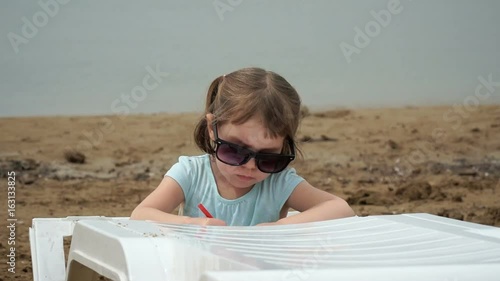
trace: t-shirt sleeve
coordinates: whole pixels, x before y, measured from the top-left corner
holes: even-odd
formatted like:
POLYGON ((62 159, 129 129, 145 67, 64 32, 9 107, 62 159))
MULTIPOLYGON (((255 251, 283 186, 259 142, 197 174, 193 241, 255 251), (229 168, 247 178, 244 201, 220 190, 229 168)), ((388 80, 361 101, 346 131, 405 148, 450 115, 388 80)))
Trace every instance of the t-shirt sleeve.
POLYGON ((305 181, 301 176, 297 175, 295 168, 290 168, 278 174, 273 178, 273 182, 271 183, 274 193, 273 195, 275 204, 281 209, 292 193, 300 182, 305 181))
POLYGON ((193 169, 195 166, 190 158, 185 156, 181 156, 176 164, 175 164, 166 172, 165 176, 168 176, 174 179, 180 186, 183 191, 185 200, 187 200, 192 196, 191 192, 192 188, 191 189, 192 183, 192 176, 194 173, 193 169))

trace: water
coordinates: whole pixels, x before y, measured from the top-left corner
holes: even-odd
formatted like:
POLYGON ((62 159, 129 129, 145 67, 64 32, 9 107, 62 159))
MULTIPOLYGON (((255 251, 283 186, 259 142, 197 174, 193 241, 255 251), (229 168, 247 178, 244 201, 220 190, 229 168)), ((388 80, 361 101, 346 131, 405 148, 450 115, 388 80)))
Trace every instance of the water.
POLYGON ((500 1, 492 0, 469 1, 465 0, 416 1, 402 0, 386 25, 371 26, 372 38, 347 60, 340 47, 342 42, 355 46, 355 26, 362 30, 374 20, 371 11, 387 10, 392 1, 383 0, 365 1, 304 1, 300 0, 258 1, 156 1, 108 0, 70 1, 66 4, 51 5, 53 16, 47 16, 47 22, 43 25, 43 10, 39 3, 58 3, 54 0, 28 1, 1 0, 0 18, 0 116, 71 115, 201 111, 209 83, 217 76, 245 66, 260 66, 280 73, 299 90, 305 104, 312 108, 335 107, 358 107, 451 104, 477 101, 484 104, 500 102, 500 86, 493 87, 493 91, 474 97, 479 76, 500 82, 500 1), (143 85, 143 79, 157 66, 169 76, 148 82, 157 85, 137 98, 126 102, 121 96, 129 96, 143 85), (36 33, 23 36, 23 17, 33 24, 35 14, 39 24, 36 33), (8 38, 14 34, 23 37, 25 43, 12 44, 8 38), (213 3, 225 3, 229 10, 218 14, 213 3))

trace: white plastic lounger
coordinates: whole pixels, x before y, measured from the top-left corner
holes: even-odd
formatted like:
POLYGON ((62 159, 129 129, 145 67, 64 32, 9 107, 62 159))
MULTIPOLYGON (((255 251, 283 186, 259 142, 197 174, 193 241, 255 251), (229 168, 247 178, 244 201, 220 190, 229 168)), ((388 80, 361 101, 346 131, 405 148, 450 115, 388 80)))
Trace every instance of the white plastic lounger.
POLYGON ((357 217, 328 221, 293 225, 258 227, 204 227, 188 225, 159 224, 145 221, 132 221, 125 218, 80 217, 63 219, 34 219, 30 234, 32 251, 34 281, 95 281, 100 274, 113 280, 142 281, 197 280, 210 281, 249 280, 253 281, 278 280, 416 280, 500 280, 500 228, 471 223, 425 214, 406 214, 381 216, 357 217), (66 270, 61 236, 73 235, 66 270))

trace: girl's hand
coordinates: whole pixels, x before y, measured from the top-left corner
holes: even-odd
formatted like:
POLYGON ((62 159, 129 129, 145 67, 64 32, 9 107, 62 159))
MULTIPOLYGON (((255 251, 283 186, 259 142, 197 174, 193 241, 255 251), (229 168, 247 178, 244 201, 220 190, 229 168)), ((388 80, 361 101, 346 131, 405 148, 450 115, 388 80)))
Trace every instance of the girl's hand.
POLYGON ((227 224, 222 220, 214 218, 202 218, 198 217, 194 218, 190 217, 187 221, 188 224, 203 225, 208 226, 206 225, 219 226, 226 226, 227 224))

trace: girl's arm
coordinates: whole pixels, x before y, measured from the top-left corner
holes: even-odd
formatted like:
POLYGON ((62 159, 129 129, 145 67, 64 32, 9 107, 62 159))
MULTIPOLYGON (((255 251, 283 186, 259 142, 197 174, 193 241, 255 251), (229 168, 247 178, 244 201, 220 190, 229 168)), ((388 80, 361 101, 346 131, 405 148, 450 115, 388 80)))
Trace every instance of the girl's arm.
POLYGON ((138 205, 131 214, 130 219, 141 220, 148 220, 171 223, 186 224, 211 225, 225 225, 225 222, 221 220, 210 218, 195 218, 184 216, 180 216, 170 213, 184 201, 184 194, 181 187, 175 180, 170 177, 166 176, 155 190, 138 205))
POLYGON ((296 187, 285 204, 285 208, 290 207, 300 212, 299 214, 283 218, 275 222, 278 224, 291 224, 334 219, 355 216, 354 212, 347 202, 341 198, 322 190, 316 188, 304 180, 296 187))

